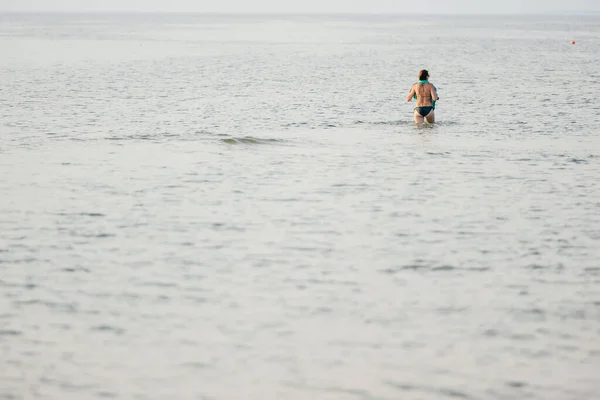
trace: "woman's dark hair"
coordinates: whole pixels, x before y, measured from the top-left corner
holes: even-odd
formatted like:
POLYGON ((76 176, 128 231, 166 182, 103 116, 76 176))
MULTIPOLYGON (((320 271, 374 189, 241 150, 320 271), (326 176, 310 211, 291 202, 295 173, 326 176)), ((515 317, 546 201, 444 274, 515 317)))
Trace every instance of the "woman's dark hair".
POLYGON ((427 80, 429 76, 429 74, 427 70, 424 69, 419 72, 419 80, 427 80))

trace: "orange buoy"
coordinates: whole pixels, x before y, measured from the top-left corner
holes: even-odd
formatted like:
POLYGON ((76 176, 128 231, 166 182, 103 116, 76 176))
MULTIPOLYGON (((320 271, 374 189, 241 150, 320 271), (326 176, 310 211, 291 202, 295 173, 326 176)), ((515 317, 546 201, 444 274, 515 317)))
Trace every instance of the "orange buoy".
POLYGON ((575 41, 571 41, 571 44, 574 45, 575 43, 575 41))

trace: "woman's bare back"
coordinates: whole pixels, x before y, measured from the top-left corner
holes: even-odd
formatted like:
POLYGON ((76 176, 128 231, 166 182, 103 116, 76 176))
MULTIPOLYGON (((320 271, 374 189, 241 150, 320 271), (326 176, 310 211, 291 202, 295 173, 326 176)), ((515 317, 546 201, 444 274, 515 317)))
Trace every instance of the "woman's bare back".
POLYGON ((427 106, 432 106, 432 96, 434 95, 435 91, 433 84, 429 83, 421 84, 417 83, 414 88, 417 96, 416 103, 416 107, 427 106))

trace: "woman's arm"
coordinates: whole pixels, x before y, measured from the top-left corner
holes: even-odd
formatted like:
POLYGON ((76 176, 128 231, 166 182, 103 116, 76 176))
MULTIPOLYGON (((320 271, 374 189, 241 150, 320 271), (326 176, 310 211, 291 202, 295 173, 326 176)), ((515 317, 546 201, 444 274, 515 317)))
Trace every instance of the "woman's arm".
POLYGON ((431 84, 431 89, 430 87, 431 93, 431 97, 433 101, 435 101, 439 100, 439 97, 438 97, 433 84, 431 84))
POLYGON ((413 85, 411 89, 409 94, 406 99, 407 102, 410 102, 415 94, 415 85, 413 85))

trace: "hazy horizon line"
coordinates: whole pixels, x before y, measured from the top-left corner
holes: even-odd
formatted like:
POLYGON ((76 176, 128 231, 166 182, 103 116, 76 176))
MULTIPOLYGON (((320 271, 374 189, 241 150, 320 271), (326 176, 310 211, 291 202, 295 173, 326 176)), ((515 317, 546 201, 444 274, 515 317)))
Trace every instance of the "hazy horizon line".
POLYGON ((320 15, 324 16, 347 15, 410 16, 517 16, 521 15, 525 16, 544 15, 600 15, 600 11, 557 11, 505 12, 438 12, 434 13, 416 12, 389 12, 367 11, 345 11, 341 12, 335 11, 240 11, 236 12, 226 11, 172 11, 150 10, 0 10, 0 14, 172 14, 176 15, 187 14, 194 14, 199 15, 203 14, 218 15, 320 15))

